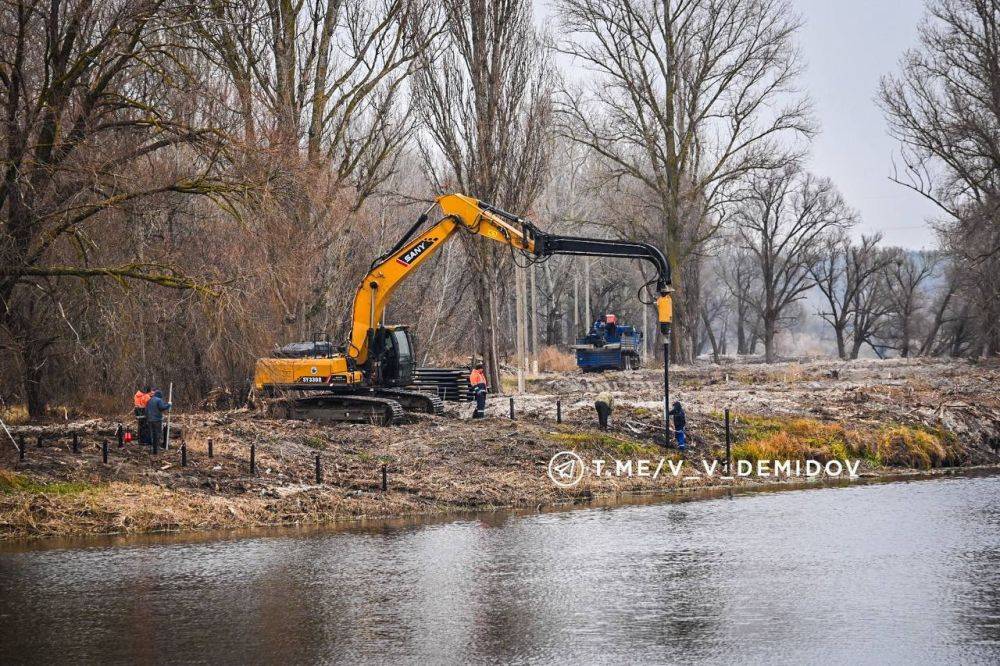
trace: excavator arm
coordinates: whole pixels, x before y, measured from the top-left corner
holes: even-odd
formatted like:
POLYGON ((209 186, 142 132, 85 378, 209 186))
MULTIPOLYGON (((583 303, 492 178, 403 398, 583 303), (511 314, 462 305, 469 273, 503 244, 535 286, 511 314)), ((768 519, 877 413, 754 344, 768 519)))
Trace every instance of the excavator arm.
POLYGON ((542 232, 530 221, 470 197, 458 194, 449 194, 438 198, 436 204, 445 215, 441 220, 421 232, 428 219, 427 214, 422 215, 393 248, 373 262, 371 269, 360 284, 354 300, 352 330, 348 354, 358 366, 364 365, 369 357, 375 333, 382 324, 385 308, 393 292, 419 265, 430 258, 458 231, 474 233, 536 256, 571 255, 634 258, 645 260, 653 264, 657 272, 657 305, 659 322, 664 335, 669 332, 672 314, 669 264, 660 250, 654 246, 644 243, 552 235, 542 232))

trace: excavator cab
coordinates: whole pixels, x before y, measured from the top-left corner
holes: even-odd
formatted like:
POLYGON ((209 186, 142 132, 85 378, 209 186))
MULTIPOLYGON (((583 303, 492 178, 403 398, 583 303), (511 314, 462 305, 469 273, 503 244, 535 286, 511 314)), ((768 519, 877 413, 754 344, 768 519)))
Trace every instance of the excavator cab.
POLYGON ((405 386, 411 383, 415 365, 412 338, 406 326, 380 326, 375 330, 371 348, 375 353, 371 354, 373 384, 382 387, 394 387, 405 386))

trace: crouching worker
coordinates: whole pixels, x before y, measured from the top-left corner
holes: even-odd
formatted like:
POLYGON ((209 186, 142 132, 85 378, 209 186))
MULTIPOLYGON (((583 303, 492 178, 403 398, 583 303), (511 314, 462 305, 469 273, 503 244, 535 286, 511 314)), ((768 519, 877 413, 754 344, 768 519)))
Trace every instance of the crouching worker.
POLYGON ((597 397, 595 403, 595 409, 597 412, 600 429, 605 430, 608 428, 609 418, 612 412, 614 405, 614 399, 610 392, 602 392, 597 397))
POLYGON ((488 386, 483 363, 476 363, 473 370, 471 371, 469 381, 473 391, 476 405, 472 418, 484 418, 488 386))
POLYGON ((150 388, 148 384, 134 394, 134 413, 137 423, 139 438, 141 444, 150 444, 146 422, 146 407, 152 395, 150 388))
POLYGON ((686 422, 686 416, 681 404, 679 401, 675 401, 672 408, 668 413, 673 419, 675 435, 677 440, 678 449, 682 451, 686 450, 686 434, 685 430, 686 422))
POLYGON ((157 451, 161 447, 163 435, 162 423, 163 417, 163 413, 170 410, 171 404, 162 399, 162 392, 156 389, 146 405, 146 415, 149 437, 154 451, 157 451))

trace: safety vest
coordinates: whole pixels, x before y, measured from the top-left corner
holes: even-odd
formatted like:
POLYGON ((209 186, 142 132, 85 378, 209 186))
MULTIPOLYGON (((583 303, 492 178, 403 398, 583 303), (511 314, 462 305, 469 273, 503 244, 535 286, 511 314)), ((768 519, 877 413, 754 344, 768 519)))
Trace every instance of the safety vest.
POLYGON ((141 391, 137 391, 134 397, 134 406, 138 408, 145 408, 152 396, 152 393, 145 393, 141 391))
POLYGON ((469 381, 471 385, 475 386, 479 384, 487 384, 486 376, 483 370, 479 369, 473 369, 470 375, 469 381))

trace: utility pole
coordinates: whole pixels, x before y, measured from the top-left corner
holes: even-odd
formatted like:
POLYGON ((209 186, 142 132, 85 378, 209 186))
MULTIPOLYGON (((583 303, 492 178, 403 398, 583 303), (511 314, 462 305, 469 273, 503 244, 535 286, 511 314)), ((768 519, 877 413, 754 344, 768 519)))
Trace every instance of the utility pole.
POLYGON ((579 273, 574 269, 573 276, 573 316, 572 320, 573 324, 573 331, 570 337, 571 339, 575 339, 579 334, 579 273))
MULTIPOLYGON (((171 413, 173 410, 172 404, 167 412, 166 419, 166 431, 164 439, 164 450, 169 450, 170 428, 171 413)), ((172 393, 173 385, 170 381, 168 393, 168 404, 173 403, 172 402, 172 393)))

